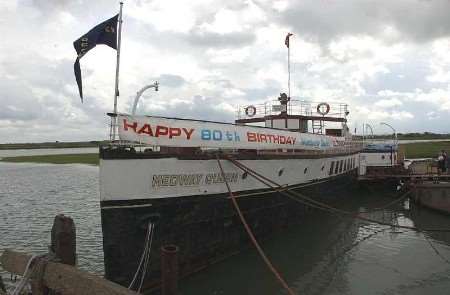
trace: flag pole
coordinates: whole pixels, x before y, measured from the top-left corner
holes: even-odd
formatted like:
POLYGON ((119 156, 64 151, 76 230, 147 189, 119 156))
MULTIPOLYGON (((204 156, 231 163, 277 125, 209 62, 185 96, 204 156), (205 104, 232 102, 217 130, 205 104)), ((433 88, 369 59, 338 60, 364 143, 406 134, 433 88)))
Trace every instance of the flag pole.
POLYGON ((114 102, 114 113, 113 111, 114 116, 110 118, 112 119, 111 125, 112 131, 110 136, 110 140, 113 141, 116 139, 116 129, 118 125, 117 116, 117 101, 119 94, 119 77, 120 57, 121 41, 122 19, 122 12, 123 2, 120 2, 119 20, 117 21, 119 22, 118 27, 118 36, 117 51, 116 72, 115 81, 114 102))
POLYGON ((288 98, 292 97, 290 95, 291 90, 290 85, 290 45, 289 43, 288 50, 288 98))

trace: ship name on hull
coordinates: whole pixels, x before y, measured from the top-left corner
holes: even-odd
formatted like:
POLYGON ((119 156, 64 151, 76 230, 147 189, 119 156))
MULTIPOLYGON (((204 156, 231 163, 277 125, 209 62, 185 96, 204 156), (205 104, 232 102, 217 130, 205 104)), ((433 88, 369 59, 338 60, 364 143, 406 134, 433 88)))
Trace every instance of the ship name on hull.
MULTIPOLYGON (((155 188, 163 187, 186 186, 195 186, 216 184, 225 182, 221 173, 210 173, 206 174, 169 174, 153 175, 152 180, 152 187, 155 188)), ((232 173, 225 173, 225 177, 228 183, 237 182, 238 178, 238 172, 234 172, 232 173)))

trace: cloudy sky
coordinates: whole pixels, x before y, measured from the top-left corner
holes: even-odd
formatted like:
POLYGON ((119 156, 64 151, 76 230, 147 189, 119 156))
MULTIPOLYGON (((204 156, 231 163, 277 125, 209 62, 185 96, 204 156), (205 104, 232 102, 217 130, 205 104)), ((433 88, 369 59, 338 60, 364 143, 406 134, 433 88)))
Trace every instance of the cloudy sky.
MULTIPOLYGON (((255 104, 274 99, 287 87, 285 34, 291 31, 292 91, 293 99, 346 102, 350 107, 350 127, 360 127, 363 122, 371 123, 377 133, 389 132, 379 122, 387 122, 401 132, 429 131, 450 133, 450 0, 248 0, 206 0, 174 1, 127 0, 124 5, 124 16, 120 84, 119 110, 129 113, 136 90, 157 80, 161 83, 160 92, 148 91, 143 96, 137 112, 142 113, 213 120, 233 121, 237 105, 255 104)), ((119 12, 118 0, 1 0, 0 41, 0 143, 106 139, 108 135, 108 118, 104 115, 113 108, 115 50, 105 46, 97 46, 81 59, 85 102, 80 102, 73 73, 73 63, 76 56, 72 43, 95 25, 119 12)))

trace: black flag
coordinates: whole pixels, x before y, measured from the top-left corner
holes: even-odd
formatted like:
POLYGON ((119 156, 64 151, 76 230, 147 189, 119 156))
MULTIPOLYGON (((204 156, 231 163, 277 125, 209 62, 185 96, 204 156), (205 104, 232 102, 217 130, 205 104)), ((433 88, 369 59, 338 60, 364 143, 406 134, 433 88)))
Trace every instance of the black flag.
POLYGON ((93 48, 98 44, 103 44, 109 46, 114 49, 117 49, 117 29, 118 15, 117 15, 107 20, 96 26, 87 33, 78 39, 73 43, 75 49, 77 53, 77 58, 74 64, 74 71, 78 87, 81 100, 83 101, 81 74, 80 65, 79 61, 87 52, 93 48))

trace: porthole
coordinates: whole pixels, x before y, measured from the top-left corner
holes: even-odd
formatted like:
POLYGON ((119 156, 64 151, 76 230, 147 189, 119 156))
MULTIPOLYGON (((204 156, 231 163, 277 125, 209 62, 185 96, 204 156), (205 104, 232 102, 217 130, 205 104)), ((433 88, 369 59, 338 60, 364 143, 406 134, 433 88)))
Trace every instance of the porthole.
POLYGON ((279 177, 282 176, 283 172, 284 172, 284 168, 283 168, 279 170, 278 175, 279 177))
POLYGON ((244 172, 242 175, 242 179, 246 179, 248 175, 248 172, 244 172))

